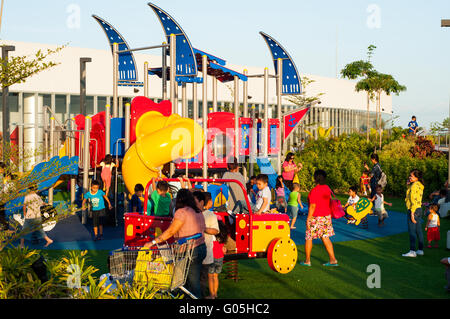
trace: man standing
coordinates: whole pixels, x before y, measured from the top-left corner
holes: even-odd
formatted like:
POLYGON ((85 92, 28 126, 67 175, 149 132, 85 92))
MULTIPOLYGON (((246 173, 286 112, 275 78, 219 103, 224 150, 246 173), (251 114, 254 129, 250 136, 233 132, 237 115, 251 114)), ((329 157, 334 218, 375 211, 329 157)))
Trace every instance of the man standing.
MULTIPOLYGON (((228 210, 233 210, 235 205, 239 201, 245 201, 245 196, 241 188, 238 184, 234 183, 227 183, 229 190, 228 206, 228 210)), ((223 174, 223 179, 232 179, 237 180, 245 186, 246 184, 244 177, 239 171, 239 166, 236 158, 231 158, 227 165, 228 171, 223 174)))
POLYGON ((411 135, 415 136, 417 132, 418 128, 418 125, 416 121, 416 117, 414 116, 412 116, 412 120, 408 123, 409 133, 411 135))

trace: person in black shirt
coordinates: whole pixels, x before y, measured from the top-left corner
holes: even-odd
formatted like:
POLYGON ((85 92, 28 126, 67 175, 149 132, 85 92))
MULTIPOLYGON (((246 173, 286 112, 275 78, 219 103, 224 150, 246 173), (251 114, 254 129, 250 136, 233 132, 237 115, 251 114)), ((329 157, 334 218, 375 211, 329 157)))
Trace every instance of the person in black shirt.
MULTIPOLYGON (((371 158, 370 156, 371 161, 374 165, 371 171, 370 177, 371 175, 370 181, 371 191, 370 198, 374 197, 376 193, 376 188, 381 177, 382 172, 381 167, 379 162, 379 158, 377 154, 371 154, 371 158)), ((365 168, 369 171, 369 168, 367 164, 365 164, 365 168)))

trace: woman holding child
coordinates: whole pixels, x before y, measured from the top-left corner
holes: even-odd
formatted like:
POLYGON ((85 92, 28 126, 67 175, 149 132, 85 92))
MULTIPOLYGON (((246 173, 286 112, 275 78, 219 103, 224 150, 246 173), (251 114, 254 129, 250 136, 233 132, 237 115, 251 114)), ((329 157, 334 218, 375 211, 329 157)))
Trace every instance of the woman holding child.
POLYGON ((288 188, 291 192, 293 188, 293 182, 295 175, 296 174, 302 169, 302 165, 301 163, 295 164, 294 159, 294 154, 292 153, 288 153, 282 167, 283 170, 282 175, 284 183, 288 188))
POLYGON ((332 224, 331 215, 331 206, 330 204, 332 191, 328 185, 326 185, 326 172, 320 169, 315 171, 314 176, 314 180, 316 185, 310 192, 308 196, 309 208, 306 224, 305 245, 305 261, 299 264, 303 266, 311 266, 310 256, 313 244, 311 240, 320 238, 324 245, 329 256, 329 262, 322 265, 325 266, 338 266, 338 263, 335 257, 332 243, 329 238, 335 234, 332 224))

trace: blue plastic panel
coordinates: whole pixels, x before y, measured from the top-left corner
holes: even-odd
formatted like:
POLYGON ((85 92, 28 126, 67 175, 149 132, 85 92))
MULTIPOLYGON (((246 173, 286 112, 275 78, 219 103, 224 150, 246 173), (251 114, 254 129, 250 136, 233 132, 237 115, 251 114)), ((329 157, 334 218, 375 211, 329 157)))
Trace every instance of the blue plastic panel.
POLYGON ((241 127, 241 144, 240 148, 244 150, 245 150, 249 149, 250 145, 249 144, 250 126, 249 124, 242 124, 241 127))
POLYGON ((243 81, 247 81, 248 77, 245 75, 241 73, 234 71, 223 66, 212 62, 210 62, 209 65, 209 69, 212 69, 207 73, 210 74, 211 72, 211 75, 216 76, 218 80, 222 82, 226 82, 234 80, 234 76, 238 76, 239 79, 243 81), (217 70, 221 72, 215 72, 212 70, 217 70))
POLYGON ((178 23, 166 12, 157 6, 151 3, 148 3, 157 16, 162 26, 167 39, 167 43, 170 44, 170 35, 172 34, 176 35, 176 76, 197 76, 197 64, 195 56, 190 42, 187 36, 178 23))
POLYGON ((118 155, 120 157, 124 156, 125 152, 125 150, 124 141, 119 139, 123 139, 125 136, 125 119, 123 118, 112 118, 111 121, 111 125, 110 146, 111 154, 114 156, 118 155))
MULTIPOLYGON (((123 53, 119 53, 119 81, 137 81, 137 76, 136 65, 133 53, 131 52, 127 52, 123 53)), ((118 42, 118 49, 119 51, 131 49, 121 34, 110 24, 103 19, 95 15, 91 15, 100 25, 103 29, 107 37, 112 51, 113 51, 113 44, 118 42)))
POLYGON ((213 55, 201 50, 194 48, 193 49, 194 53, 198 56, 203 57, 201 56, 206 55, 209 62, 210 61, 214 61, 218 64, 225 66, 226 65, 226 61, 225 60, 213 55))
POLYGON ((274 64, 276 74, 278 74, 278 66, 277 61, 280 57, 282 60, 283 71, 282 86, 282 95, 295 94, 302 94, 301 80, 294 62, 288 53, 278 42, 268 35, 263 32, 260 32, 261 36, 263 37, 267 44, 270 50, 274 64))

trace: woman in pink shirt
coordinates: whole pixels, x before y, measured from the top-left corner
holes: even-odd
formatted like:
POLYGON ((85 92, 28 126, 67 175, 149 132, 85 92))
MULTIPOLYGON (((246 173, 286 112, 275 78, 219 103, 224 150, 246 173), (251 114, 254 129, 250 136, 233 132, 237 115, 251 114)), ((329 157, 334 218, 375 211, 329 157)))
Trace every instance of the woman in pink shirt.
POLYGON ((292 191, 293 185, 293 180, 296 173, 302 168, 302 164, 300 162, 298 166, 297 166, 294 161, 294 154, 292 153, 288 153, 282 167, 283 170, 282 175, 284 183, 288 188, 291 192, 292 191))
POLYGON ((330 261, 322 265, 327 266, 338 266, 338 263, 335 257, 332 243, 329 238, 335 234, 332 224, 331 215, 331 196, 332 192, 329 186, 325 184, 326 180, 326 172, 322 170, 316 170, 314 174, 314 178, 316 185, 310 192, 308 196, 309 210, 306 223, 305 246, 305 262, 301 262, 300 265, 305 266, 311 266, 310 257, 313 244, 311 240, 320 238, 322 241, 328 253, 330 261))
POLYGON ((177 194, 175 208, 176 210, 171 224, 167 230, 151 242, 145 244, 145 247, 149 247, 166 241, 172 237, 176 239, 192 236, 201 232, 201 237, 195 240, 192 260, 186 282, 186 288, 198 298, 202 297, 200 282, 200 273, 203 260, 206 256, 206 249, 204 233, 206 229, 205 220, 201 210, 197 207, 193 194, 187 189, 180 189, 177 194))

